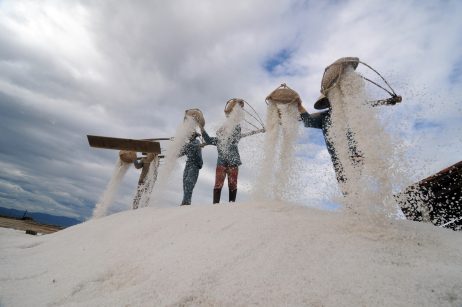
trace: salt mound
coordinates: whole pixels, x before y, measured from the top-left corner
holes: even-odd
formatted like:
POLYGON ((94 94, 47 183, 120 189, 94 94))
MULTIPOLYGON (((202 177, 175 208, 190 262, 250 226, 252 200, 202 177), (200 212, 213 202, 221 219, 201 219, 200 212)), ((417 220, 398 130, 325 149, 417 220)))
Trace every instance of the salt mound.
POLYGON ((246 305, 279 306, 283 305, 328 306, 460 306, 462 302, 462 237, 459 233, 425 224, 407 221, 391 221, 372 223, 358 217, 276 202, 272 203, 249 203, 171 208, 146 208, 117 214, 84 223, 50 235, 35 237, 4 229, 0 231, 1 306, 237 306, 246 305))

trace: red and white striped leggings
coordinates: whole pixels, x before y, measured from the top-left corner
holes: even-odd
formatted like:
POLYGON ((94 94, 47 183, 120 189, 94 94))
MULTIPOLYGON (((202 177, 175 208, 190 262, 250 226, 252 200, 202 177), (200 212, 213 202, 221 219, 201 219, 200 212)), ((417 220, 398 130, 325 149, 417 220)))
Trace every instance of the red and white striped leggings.
POLYGON ((220 189, 223 187, 226 176, 228 176, 228 183, 229 191, 232 191, 237 190, 238 167, 239 166, 229 166, 217 165, 216 170, 215 184, 214 189, 220 189))

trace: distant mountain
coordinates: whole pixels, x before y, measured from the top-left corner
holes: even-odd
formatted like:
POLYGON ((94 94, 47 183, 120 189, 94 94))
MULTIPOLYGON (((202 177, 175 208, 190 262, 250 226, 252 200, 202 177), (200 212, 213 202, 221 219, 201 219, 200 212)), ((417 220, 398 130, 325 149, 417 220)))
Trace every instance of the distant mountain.
MULTIPOLYGON (((61 216, 57 216, 43 213, 31 212, 27 212, 25 216, 31 218, 35 221, 42 224, 52 225, 64 227, 67 227, 82 223, 82 221, 72 218, 61 216)), ((4 208, 0 207, 0 216, 5 216, 9 217, 22 218, 25 211, 21 210, 12 209, 4 208)))

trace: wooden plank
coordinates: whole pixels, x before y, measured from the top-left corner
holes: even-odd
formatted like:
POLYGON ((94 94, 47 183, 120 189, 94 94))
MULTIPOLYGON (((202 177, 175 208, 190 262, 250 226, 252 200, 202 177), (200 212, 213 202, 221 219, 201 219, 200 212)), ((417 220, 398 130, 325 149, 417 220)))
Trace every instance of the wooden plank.
POLYGON ((156 138, 142 139, 140 140, 151 141, 156 141, 169 140, 173 140, 173 137, 168 137, 170 138, 156 138))
POLYGON ((62 227, 51 225, 46 225, 38 223, 34 221, 28 220, 22 220, 13 218, 5 217, 0 217, 0 227, 13 229, 25 231, 28 230, 32 230, 41 233, 46 234, 53 233, 62 229, 62 227))
POLYGON ((462 217, 462 161, 457 163, 439 172, 408 187, 402 192, 396 195, 405 198, 398 201, 404 213, 408 219, 422 222, 423 218, 421 210, 423 205, 428 213, 431 222, 437 226, 449 224, 445 226, 454 230, 462 230, 462 219, 455 223, 447 224, 451 221, 462 217), (414 191, 420 192, 424 196, 424 201, 413 201, 414 196, 414 191))
POLYGON ((120 138, 107 137, 101 136, 87 135, 88 140, 90 147, 100 148, 120 150, 126 150, 140 152, 160 154, 161 152, 160 143, 158 142, 143 140, 128 139, 120 138))

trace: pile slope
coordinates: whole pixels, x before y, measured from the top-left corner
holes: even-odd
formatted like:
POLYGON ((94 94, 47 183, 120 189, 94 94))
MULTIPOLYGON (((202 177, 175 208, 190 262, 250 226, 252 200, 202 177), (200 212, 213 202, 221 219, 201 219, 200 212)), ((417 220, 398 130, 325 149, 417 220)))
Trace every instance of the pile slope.
POLYGON ((341 212, 330 212, 286 203, 270 202, 193 206, 174 208, 147 208, 120 213, 74 226, 53 234, 35 237, 7 229, 0 230, 1 306, 234 306, 251 305, 274 306, 288 305, 323 306, 460 306, 462 302, 462 233, 426 224, 401 220, 394 221, 347 215, 341 212))

